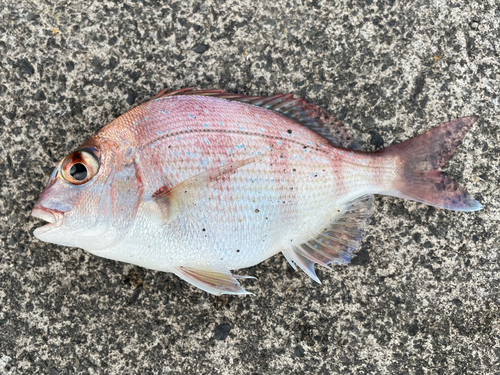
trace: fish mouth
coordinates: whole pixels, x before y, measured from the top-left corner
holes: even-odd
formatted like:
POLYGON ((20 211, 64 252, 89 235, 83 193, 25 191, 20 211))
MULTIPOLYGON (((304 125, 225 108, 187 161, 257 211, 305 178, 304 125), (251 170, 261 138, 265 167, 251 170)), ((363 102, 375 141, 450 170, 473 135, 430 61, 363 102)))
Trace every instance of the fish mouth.
POLYGON ((63 222, 64 214, 63 212, 54 209, 50 209, 43 207, 39 206, 34 208, 31 214, 34 217, 42 220, 47 222, 48 224, 38 228, 33 232, 35 237, 39 238, 39 236, 44 234, 48 232, 61 226, 63 222))

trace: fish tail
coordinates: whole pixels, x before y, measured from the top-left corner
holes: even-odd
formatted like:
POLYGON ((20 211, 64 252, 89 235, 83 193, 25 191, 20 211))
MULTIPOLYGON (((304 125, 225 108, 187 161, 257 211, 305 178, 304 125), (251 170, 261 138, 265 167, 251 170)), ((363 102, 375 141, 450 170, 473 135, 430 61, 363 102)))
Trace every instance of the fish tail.
POLYGON ((457 211, 464 211, 468 212, 480 210, 484 207, 477 201, 462 187, 439 169, 445 165, 452 156, 470 128, 477 121, 478 115, 460 118, 443 124, 419 136, 379 151, 385 157, 389 157, 397 161, 398 171, 392 183, 392 188, 382 193, 384 194, 416 201, 437 207, 457 211))

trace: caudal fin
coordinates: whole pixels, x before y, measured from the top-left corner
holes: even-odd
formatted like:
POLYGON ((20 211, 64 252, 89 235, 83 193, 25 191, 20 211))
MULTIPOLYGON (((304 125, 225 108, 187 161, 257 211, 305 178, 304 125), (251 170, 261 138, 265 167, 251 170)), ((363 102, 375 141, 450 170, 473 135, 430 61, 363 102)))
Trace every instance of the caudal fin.
POLYGON ((420 202, 441 208, 459 211, 476 211, 482 209, 482 205, 466 192, 466 190, 439 169, 445 165, 452 156, 470 128, 477 121, 478 115, 460 118, 443 124, 419 136, 380 151, 381 154, 393 157, 397 156, 401 168, 391 190, 384 192, 386 194, 420 202))

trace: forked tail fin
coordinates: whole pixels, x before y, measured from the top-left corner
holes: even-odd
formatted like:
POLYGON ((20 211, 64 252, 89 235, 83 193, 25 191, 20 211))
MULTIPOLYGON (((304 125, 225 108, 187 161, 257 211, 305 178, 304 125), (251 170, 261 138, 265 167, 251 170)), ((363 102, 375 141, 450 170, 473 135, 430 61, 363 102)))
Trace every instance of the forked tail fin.
POLYGON ((383 193, 385 194, 425 203, 436 207, 459 211, 476 211, 482 209, 482 205, 466 192, 466 190, 444 173, 439 171, 439 168, 444 166, 452 156, 470 128, 477 121, 478 115, 460 118, 443 124, 419 136, 379 151, 382 156, 397 157, 398 163, 401 169, 393 183, 393 188, 383 193))

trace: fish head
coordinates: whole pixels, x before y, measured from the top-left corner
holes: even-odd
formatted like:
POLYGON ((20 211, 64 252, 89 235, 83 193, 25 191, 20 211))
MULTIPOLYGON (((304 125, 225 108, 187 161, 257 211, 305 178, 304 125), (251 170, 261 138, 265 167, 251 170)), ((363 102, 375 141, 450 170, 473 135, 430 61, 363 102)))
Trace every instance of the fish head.
POLYGON ((92 138, 75 151, 60 161, 52 173, 40 197, 36 203, 31 215, 48 223, 43 226, 34 230, 34 236, 42 241, 67 246, 78 247, 90 250, 98 250, 106 247, 115 241, 119 233, 113 225, 113 188, 115 173, 116 152, 111 145, 104 145, 97 140, 92 138))

